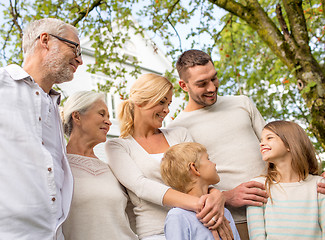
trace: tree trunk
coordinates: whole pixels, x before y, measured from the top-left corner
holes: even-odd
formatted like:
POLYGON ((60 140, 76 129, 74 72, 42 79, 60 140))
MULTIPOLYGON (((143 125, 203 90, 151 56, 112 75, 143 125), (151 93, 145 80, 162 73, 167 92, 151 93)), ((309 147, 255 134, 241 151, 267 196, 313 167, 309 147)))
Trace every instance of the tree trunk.
POLYGON ((283 5, 288 17, 289 29, 286 25, 286 22, 282 14, 282 10, 280 5, 277 6, 277 16, 280 24, 281 30, 277 28, 276 24, 269 18, 267 14, 256 0, 247 0, 245 5, 239 3, 233 0, 208 0, 211 2, 242 19, 255 30, 261 38, 270 48, 273 52, 295 75, 297 79, 298 88, 302 95, 311 114, 310 127, 315 136, 324 150, 325 148, 325 76, 321 67, 312 54, 309 45, 309 40, 307 28, 302 5, 302 0, 283 0, 283 5))

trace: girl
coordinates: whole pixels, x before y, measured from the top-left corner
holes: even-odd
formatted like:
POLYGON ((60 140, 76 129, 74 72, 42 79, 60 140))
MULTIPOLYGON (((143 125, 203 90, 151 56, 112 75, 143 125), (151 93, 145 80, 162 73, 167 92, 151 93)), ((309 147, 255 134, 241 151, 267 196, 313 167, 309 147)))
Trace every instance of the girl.
POLYGON ((292 122, 284 121, 275 121, 267 124, 263 129, 260 147, 263 160, 267 162, 267 172, 265 176, 259 177, 254 180, 264 183, 268 192, 270 198, 265 206, 259 207, 249 206, 247 212, 248 224, 250 239, 325 239, 325 196, 321 194, 317 193, 317 183, 321 182, 325 182, 318 174, 318 164, 313 146, 303 129, 298 125, 292 122))

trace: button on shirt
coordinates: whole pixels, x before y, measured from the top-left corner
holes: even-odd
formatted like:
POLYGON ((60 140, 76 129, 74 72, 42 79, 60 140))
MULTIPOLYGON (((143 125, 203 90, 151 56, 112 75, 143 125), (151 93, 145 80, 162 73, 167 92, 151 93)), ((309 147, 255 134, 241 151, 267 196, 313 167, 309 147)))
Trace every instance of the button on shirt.
POLYGON ((0 68, 0 177, 0 239, 60 239, 64 239, 60 226, 68 214, 72 196, 72 175, 66 157, 62 129, 58 111, 59 94, 52 90, 49 95, 44 92, 20 66, 10 65, 4 68, 0 68))

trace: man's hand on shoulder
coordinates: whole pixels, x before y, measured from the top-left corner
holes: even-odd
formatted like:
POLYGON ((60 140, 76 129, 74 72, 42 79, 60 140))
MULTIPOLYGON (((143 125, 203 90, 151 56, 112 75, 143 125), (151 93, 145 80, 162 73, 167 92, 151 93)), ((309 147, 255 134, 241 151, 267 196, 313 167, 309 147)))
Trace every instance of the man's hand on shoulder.
POLYGON ((228 191, 223 191, 222 193, 224 194, 226 201, 226 205, 229 205, 233 207, 240 207, 248 205, 251 206, 262 206, 264 202, 265 204, 267 201, 268 196, 266 192, 264 184, 254 181, 250 181, 241 184, 233 189, 228 191))
MULTIPOLYGON (((322 194, 325 194, 325 183, 318 183, 317 191, 322 194)), ((324 178, 325 178, 325 172, 323 172, 321 176, 324 178)))

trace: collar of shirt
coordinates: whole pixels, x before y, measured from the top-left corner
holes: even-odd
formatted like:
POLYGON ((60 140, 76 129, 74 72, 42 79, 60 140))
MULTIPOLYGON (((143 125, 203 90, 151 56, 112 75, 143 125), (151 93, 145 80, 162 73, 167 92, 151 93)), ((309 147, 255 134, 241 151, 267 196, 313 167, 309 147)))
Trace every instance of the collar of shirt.
MULTIPOLYGON (((15 81, 22 80, 28 80, 34 83, 35 83, 34 79, 21 67, 15 64, 12 64, 5 67, 6 70, 13 80, 14 79, 15 81)), ((55 102, 59 105, 61 101, 61 94, 53 89, 51 89, 49 93, 49 94, 54 101, 55 102)))

